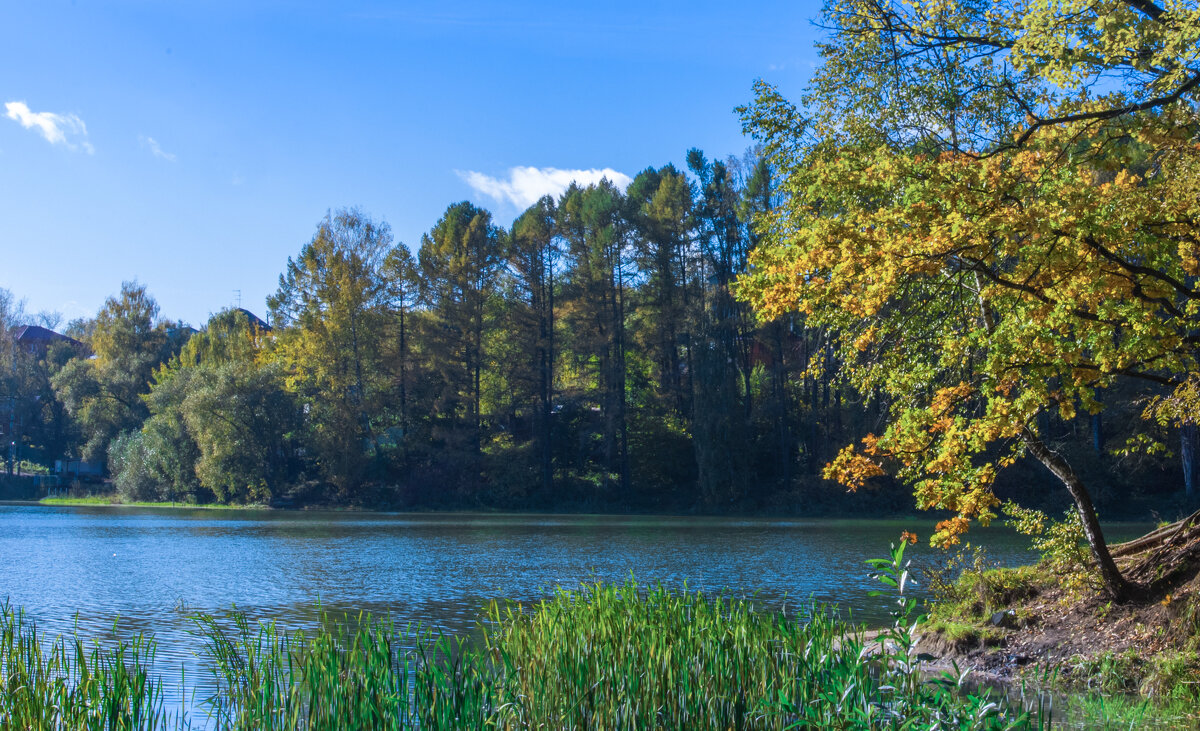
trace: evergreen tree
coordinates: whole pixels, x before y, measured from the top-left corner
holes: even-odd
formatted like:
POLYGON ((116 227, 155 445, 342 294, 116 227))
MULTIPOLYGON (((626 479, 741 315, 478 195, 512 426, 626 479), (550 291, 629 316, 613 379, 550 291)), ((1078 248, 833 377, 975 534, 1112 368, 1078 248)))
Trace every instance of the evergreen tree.
POLYGON ((560 255, 555 221, 556 205, 548 195, 526 210, 515 222, 510 240, 509 265, 515 284, 516 299, 511 305, 514 326, 513 339, 518 345, 516 352, 530 356, 517 370, 521 375, 514 381, 522 386, 522 393, 536 403, 534 423, 542 486, 548 496, 553 487, 553 416, 555 377, 555 307, 556 269, 560 255))
POLYGON ((694 365, 690 362, 693 351, 691 337, 695 324, 695 306, 698 302, 691 244, 692 192, 685 175, 669 165, 657 170, 649 168, 637 176, 627 190, 628 216, 634 227, 636 261, 642 282, 641 289, 643 305, 639 322, 643 323, 644 351, 656 365, 659 392, 677 416, 690 416, 692 412, 692 383, 694 365))
POLYGON ((440 376, 433 407, 440 425, 434 438, 446 441, 453 449, 464 449, 474 455, 480 454, 482 443, 482 378, 485 365, 485 333, 494 322, 493 299, 497 293, 498 277, 504 262, 504 231, 493 224, 490 213, 467 202, 461 202, 450 206, 430 232, 423 237, 418 257, 426 316, 423 320, 422 341, 427 357, 436 365, 430 370, 440 376))
POLYGON ((627 226, 622 215, 623 195, 610 181, 602 180, 599 184, 583 188, 573 185, 565 192, 559 204, 557 224, 565 243, 568 265, 564 286, 564 320, 571 337, 574 359, 579 370, 593 375, 598 386, 602 427, 603 484, 611 488, 614 478, 623 496, 630 495, 626 379, 626 332, 627 282, 630 276, 627 246, 627 226))

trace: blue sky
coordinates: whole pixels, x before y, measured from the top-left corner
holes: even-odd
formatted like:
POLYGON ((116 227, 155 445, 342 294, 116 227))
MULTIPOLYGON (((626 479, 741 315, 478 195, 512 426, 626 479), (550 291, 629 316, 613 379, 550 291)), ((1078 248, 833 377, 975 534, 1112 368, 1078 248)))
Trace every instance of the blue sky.
POLYGON ((742 153, 749 144, 732 109, 749 100, 754 79, 762 77, 798 96, 813 69, 816 2, 710 3, 255 2, 138 0, 13 0, 0 9, 0 245, 0 286, 27 300, 28 310, 58 310, 68 318, 91 314, 128 278, 145 282, 167 316, 199 324, 241 295, 244 306, 261 313, 289 256, 298 252, 327 210, 355 205, 392 226, 396 239, 414 247, 450 203, 466 199, 487 207, 507 226, 526 197, 572 176, 544 170, 607 170, 630 177, 649 165, 682 164, 688 147, 701 147, 711 158, 742 153))

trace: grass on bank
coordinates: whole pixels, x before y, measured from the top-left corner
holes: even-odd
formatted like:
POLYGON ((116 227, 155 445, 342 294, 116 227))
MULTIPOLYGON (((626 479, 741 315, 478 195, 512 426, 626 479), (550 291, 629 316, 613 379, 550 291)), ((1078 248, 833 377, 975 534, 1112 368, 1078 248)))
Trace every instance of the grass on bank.
POLYGON ((1002 647, 1004 653, 1021 652, 1018 641, 1024 633, 1059 633, 1114 620, 1116 612, 1123 612, 1121 633, 1135 631, 1169 641, 1134 645, 1121 650, 1104 649, 1104 642, 1113 636, 1098 629, 1086 654, 1077 654, 1051 667, 1042 662, 1024 672, 1034 685, 1072 699, 1058 720, 1077 727, 1130 728, 1163 728, 1194 727, 1200 720, 1196 710, 1200 695, 1200 597, 1191 592, 1140 608, 1121 607, 1095 600, 1097 588, 1087 584, 1086 566, 1062 561, 1060 553, 1031 566, 992 569, 979 551, 954 557, 944 570, 925 573, 934 597, 921 630, 962 654, 1002 647), (999 612, 1005 614, 999 627, 993 620, 999 612))
POLYGON ((51 506, 104 506, 137 507, 172 508, 199 510, 256 510, 265 509, 269 506, 260 504, 240 505, 213 503, 200 504, 196 503, 172 501, 126 501, 116 494, 86 496, 80 497, 49 497, 40 499, 39 504, 51 506))
POLYGON ((995 613, 1013 611, 1013 616, 1004 621, 1013 626, 1024 626, 1032 619, 1020 608, 1020 602, 1035 594, 1048 575, 1036 566, 1023 566, 1012 568, 984 568, 977 565, 964 567, 955 579, 949 581, 929 576, 936 599, 931 605, 922 629, 945 638, 950 644, 961 650, 968 650, 979 647, 995 647, 1002 642, 1005 633, 991 621, 995 613))
MULTIPOLYGON (((1039 721, 988 696, 966 691, 963 674, 927 678, 912 642, 911 601, 900 595, 897 624, 874 639, 817 607, 804 621, 758 610, 749 602, 639 586, 631 581, 621 585, 589 584, 576 591, 561 590, 534 606, 493 605, 478 638, 466 640, 399 631, 388 623, 361 617, 308 634, 280 632, 274 625, 255 625, 240 614, 227 619, 198 615, 195 630, 207 646, 202 658, 213 669, 214 691, 202 704, 205 726, 223 729, 586 729, 609 728, 668 729, 919 728, 994 729, 1038 727, 1039 721)), ((88 650, 77 636, 46 642, 20 613, 4 607, 0 621, 0 728, 133 729, 140 731, 189 727, 185 717, 165 711, 160 684, 146 675, 154 642, 142 639, 113 648, 88 650)), ((877 566, 882 579, 902 592, 907 579, 901 552, 877 566)))

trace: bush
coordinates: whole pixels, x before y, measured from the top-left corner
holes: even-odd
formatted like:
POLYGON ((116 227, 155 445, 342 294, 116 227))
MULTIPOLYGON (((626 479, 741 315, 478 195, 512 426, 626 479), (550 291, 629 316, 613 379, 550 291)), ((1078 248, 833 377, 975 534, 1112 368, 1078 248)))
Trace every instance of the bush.
POLYGON ((158 484, 150 464, 143 433, 135 430, 121 433, 109 444, 109 468, 118 492, 124 501, 149 501, 158 499, 158 484))
POLYGON ((1041 553, 1041 561, 1045 568, 1060 577, 1069 588, 1095 588, 1099 587, 1097 573, 1091 570, 1092 564, 1081 519, 1075 510, 1068 508, 1063 519, 1058 521, 1051 519, 1041 511, 1023 508, 1010 500, 1004 504, 1003 511, 1010 519, 1006 522, 1019 533, 1032 537, 1032 547, 1041 553))

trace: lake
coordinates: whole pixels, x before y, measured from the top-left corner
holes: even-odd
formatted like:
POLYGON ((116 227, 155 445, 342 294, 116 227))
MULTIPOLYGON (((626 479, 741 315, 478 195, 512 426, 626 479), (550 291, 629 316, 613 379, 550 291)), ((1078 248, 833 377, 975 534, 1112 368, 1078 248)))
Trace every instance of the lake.
MULTIPOLYGON (((197 642, 190 634, 192 611, 221 612, 235 606, 256 619, 273 619, 288 630, 313 627, 321 610, 388 615, 399 625, 420 622, 460 634, 474 627, 483 607, 492 599, 535 600, 556 586, 573 587, 592 578, 619 582, 629 577, 710 592, 755 593, 764 606, 802 611, 811 600, 851 609, 856 619, 875 625, 887 621, 888 599, 867 596, 878 585, 870 579, 863 560, 884 555, 904 528, 927 538, 934 521, 931 517, 898 521, 451 514, 398 514, 72 507, 0 504, 0 597, 22 607, 48 631, 67 631, 77 622, 84 637, 109 637, 116 621, 119 634, 144 630, 158 638, 160 662, 193 666, 197 642)), ((996 561, 1009 565, 1031 562, 1028 539, 995 527, 972 535, 996 561)), ((1126 524, 1107 527, 1111 540, 1137 537, 1151 526, 1126 524)), ((916 562, 936 562, 942 553, 920 544, 909 549, 916 562)))

